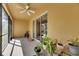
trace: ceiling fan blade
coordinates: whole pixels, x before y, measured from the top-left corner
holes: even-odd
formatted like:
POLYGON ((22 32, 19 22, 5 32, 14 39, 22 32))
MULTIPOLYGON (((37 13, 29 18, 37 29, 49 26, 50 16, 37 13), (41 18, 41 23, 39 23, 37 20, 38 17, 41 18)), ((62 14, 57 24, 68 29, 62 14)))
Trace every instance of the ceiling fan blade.
POLYGON ((24 7, 16 5, 16 8, 22 9, 24 7))
POLYGON ((27 10, 27 14, 30 16, 31 15, 27 10))
POLYGON ((28 12, 35 13, 35 11, 31 10, 27 10, 30 11, 28 12))
POLYGON ((24 10, 20 11, 20 13, 23 13, 27 11, 25 8, 24 10))

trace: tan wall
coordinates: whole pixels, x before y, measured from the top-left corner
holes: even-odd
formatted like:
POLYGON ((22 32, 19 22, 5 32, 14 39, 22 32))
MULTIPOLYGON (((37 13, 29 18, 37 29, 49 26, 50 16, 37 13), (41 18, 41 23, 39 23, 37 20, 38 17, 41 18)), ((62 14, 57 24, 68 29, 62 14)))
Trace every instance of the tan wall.
POLYGON ((52 38, 52 39, 57 38, 60 42, 64 43, 68 42, 66 41, 73 38, 79 37, 79 6, 74 4, 73 5, 71 4, 72 5, 61 4, 59 5, 54 6, 56 7, 52 7, 52 10, 50 7, 48 17, 49 17, 48 20, 48 36, 52 38))
MULTIPOLYGON (((55 38, 59 40, 59 42, 66 43, 67 41, 67 40, 77 37, 79 37, 79 5, 77 4, 50 4, 45 7, 46 8, 43 7, 44 10, 48 10, 48 35, 51 39, 55 39, 55 38)), ((41 14, 40 12, 36 17, 32 18, 35 20, 35 18, 41 14)), ((30 30, 33 30, 31 28, 33 27, 31 26, 30 30)), ((32 34, 32 31, 31 32, 32 34)))
POLYGON ((13 32, 14 36, 15 37, 24 37, 25 32, 29 30, 29 22, 28 21, 20 20, 14 20, 14 25, 13 30, 14 34, 13 32))
POLYGON ((30 20, 29 23, 29 30, 31 38, 32 38, 32 34, 33 30, 32 32, 33 28, 33 20, 30 20))

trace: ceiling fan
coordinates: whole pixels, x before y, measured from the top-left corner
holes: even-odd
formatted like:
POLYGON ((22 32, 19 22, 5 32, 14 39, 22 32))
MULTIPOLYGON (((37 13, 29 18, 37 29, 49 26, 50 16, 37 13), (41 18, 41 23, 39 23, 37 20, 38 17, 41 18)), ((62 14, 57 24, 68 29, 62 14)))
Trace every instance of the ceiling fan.
POLYGON ((25 4, 23 10, 20 11, 20 13, 27 13, 27 15, 31 16, 31 13, 33 13, 34 15, 35 11, 31 9, 30 4, 26 4, 26 6, 25 4))

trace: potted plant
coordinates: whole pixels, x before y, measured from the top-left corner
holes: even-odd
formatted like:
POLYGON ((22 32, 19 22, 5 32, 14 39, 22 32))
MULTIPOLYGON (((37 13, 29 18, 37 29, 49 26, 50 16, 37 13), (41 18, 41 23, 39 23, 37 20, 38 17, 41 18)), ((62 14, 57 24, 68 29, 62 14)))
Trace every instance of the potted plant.
POLYGON ((40 44, 35 47, 35 49, 34 49, 37 55, 40 55, 41 54, 41 55, 53 55, 54 52, 56 50, 56 45, 55 44, 53 44, 53 41, 49 37, 47 37, 47 35, 43 35, 42 40, 41 40, 40 44), (42 53, 42 54, 41 53, 42 53))
POLYGON ((34 50, 36 53, 36 55, 40 56, 40 51, 41 53, 42 47, 40 43, 39 45, 37 45, 34 49, 34 50))
POLYGON ((70 40, 69 47, 70 56, 71 55, 78 56, 79 54, 79 39, 78 38, 70 40))
POLYGON ((48 37, 46 36, 48 35, 44 35, 42 41, 41 42, 43 46, 43 49, 46 49, 49 55, 53 55, 54 52, 56 47, 53 43, 53 41, 48 37))

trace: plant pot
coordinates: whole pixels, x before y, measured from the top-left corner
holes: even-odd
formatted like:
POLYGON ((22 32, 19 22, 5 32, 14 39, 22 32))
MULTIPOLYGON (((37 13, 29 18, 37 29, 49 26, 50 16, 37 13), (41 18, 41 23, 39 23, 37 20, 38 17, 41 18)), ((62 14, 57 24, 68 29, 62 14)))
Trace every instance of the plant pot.
POLYGON ((69 43, 69 51, 71 56, 79 56, 79 46, 74 46, 74 45, 69 43))
POLYGON ((37 47, 35 47, 34 50, 35 51, 37 55, 39 55, 41 51, 41 49, 37 47))

